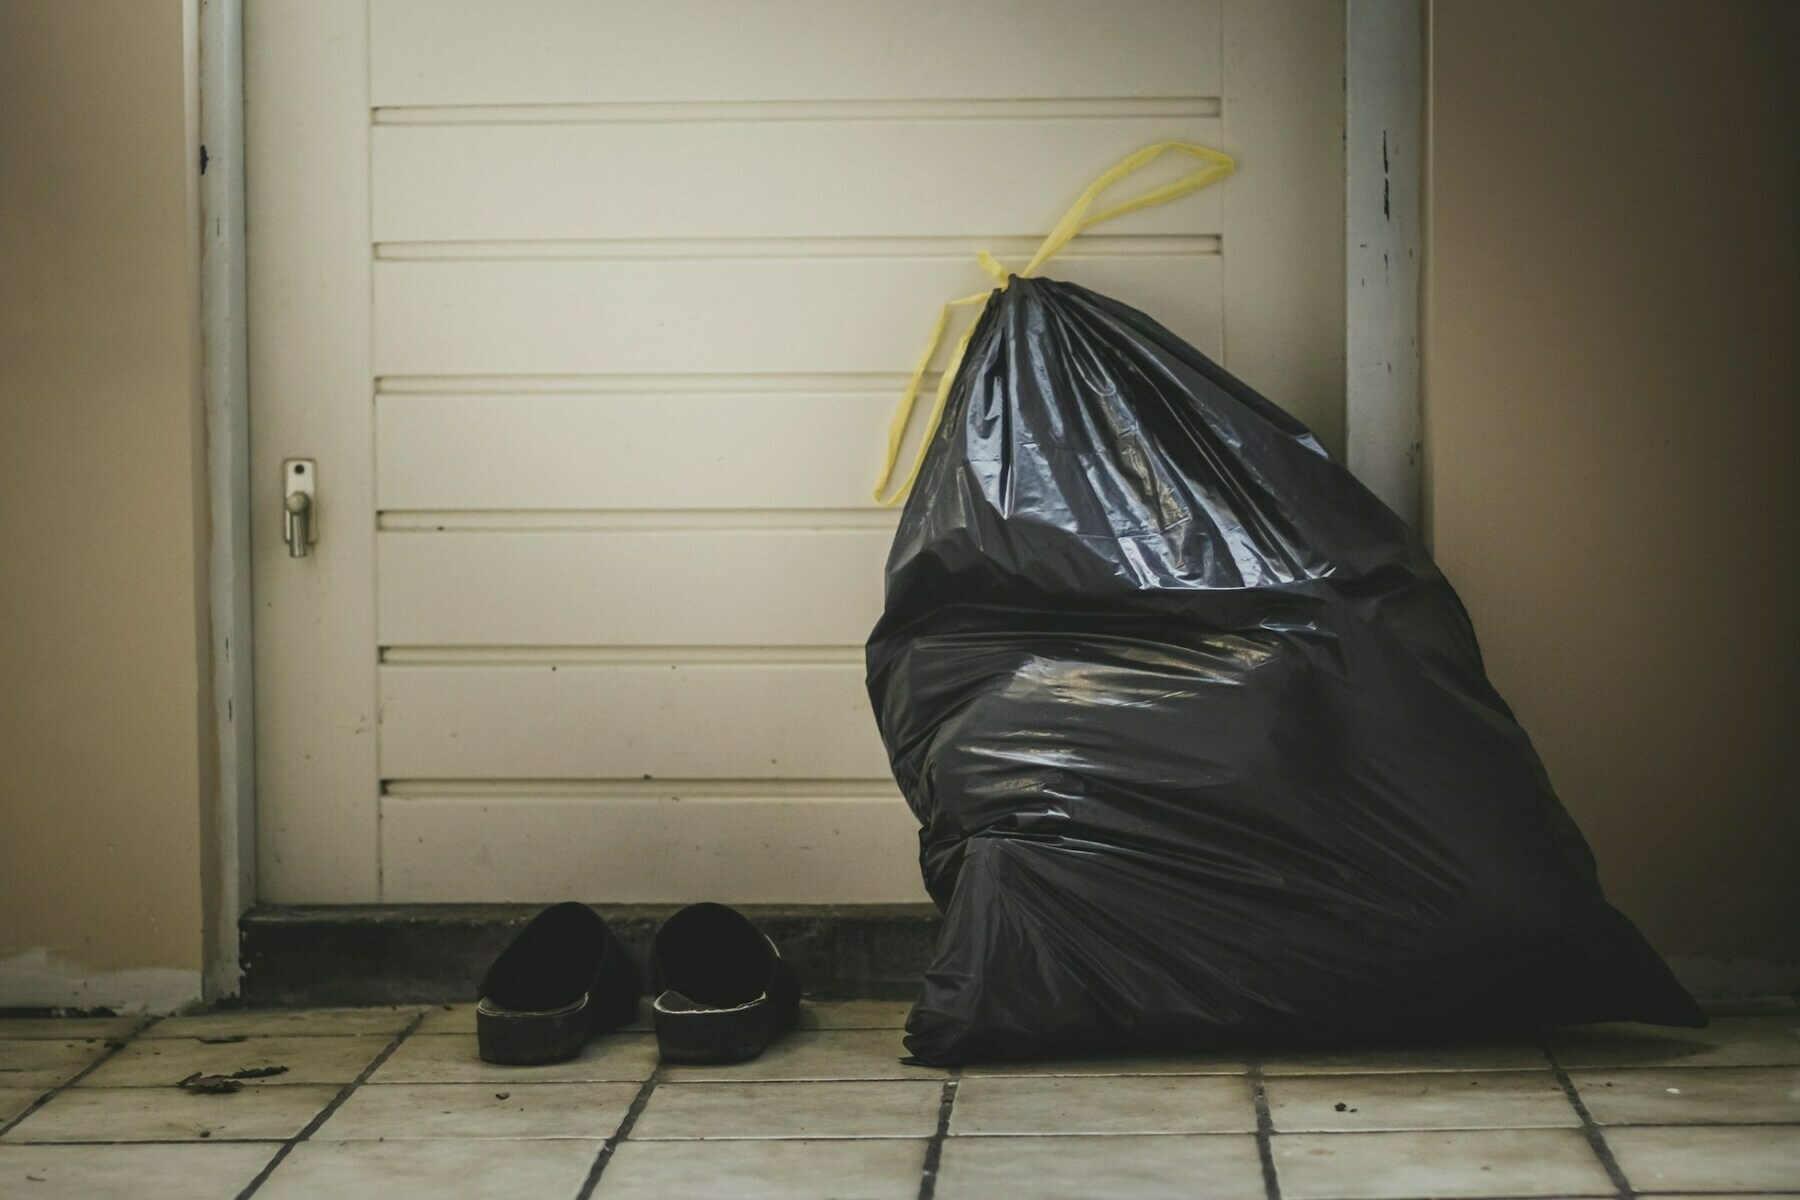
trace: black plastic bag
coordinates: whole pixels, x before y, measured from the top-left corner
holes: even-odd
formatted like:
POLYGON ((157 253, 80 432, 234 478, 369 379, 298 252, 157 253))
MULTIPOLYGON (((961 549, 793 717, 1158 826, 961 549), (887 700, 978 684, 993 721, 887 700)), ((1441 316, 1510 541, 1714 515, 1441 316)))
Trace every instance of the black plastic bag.
POLYGON ((1620 1019, 1698 1026, 1706 1019, 1630 922, 1603 899, 1588 846, 1554 794, 1528 739, 1486 678, 1467 613, 1414 534, 1292 418, 1138 311, 1072 284, 1018 277, 992 296, 969 343, 888 559, 886 610, 867 643, 868 687, 897 780, 920 823, 923 878, 945 918, 937 953, 907 1027, 910 1052, 930 1064, 1057 1053, 1477 1036, 1510 1027, 1620 1019))

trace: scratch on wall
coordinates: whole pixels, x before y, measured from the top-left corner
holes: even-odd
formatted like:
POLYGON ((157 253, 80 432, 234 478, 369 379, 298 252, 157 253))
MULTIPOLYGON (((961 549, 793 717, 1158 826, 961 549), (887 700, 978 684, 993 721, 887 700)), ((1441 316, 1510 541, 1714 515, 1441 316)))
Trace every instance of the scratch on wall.
POLYGON ((1384 128, 1382 136, 1383 196, 1383 209, 1384 219, 1391 220, 1391 186, 1390 165, 1388 149, 1388 133, 1384 128))

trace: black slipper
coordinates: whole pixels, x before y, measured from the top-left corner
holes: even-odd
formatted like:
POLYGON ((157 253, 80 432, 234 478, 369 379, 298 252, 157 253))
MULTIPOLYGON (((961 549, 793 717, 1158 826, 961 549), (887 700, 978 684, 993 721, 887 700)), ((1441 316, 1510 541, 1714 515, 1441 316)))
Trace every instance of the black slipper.
POLYGON ((532 919, 496 959, 481 981, 476 1016, 479 1055, 484 1062, 508 1065, 530 1065, 563 1061, 575 1056, 592 1034, 624 1024, 636 1014, 642 982, 639 968, 599 915, 585 904, 566 902, 549 907, 532 919))
POLYGON ((654 939, 653 964, 658 992, 652 1010, 662 1060, 679 1063, 712 1063, 738 1061, 757 1056, 778 1033, 796 1023, 800 990, 795 975, 770 938, 739 912, 722 904, 702 903, 685 907, 665 921, 654 939))

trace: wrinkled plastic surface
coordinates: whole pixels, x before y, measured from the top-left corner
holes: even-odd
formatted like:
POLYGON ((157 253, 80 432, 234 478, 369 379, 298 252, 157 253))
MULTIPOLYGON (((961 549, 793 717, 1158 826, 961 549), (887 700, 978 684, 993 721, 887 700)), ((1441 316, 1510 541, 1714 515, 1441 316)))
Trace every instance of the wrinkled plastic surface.
POLYGON ((893 543, 884 614, 867 643, 868 687, 897 780, 921 824, 921 864, 928 890, 945 915, 940 944, 907 1027, 910 1052, 929 1063, 1083 1052, 1475 1036, 1515 1026, 1617 1019, 1700 1026, 1705 1018, 1631 923, 1602 897, 1589 847, 1558 801, 1526 736, 1487 679, 1464 608, 1415 536, 1297 422, 1141 313, 1072 284, 1016 277, 984 311, 893 543))

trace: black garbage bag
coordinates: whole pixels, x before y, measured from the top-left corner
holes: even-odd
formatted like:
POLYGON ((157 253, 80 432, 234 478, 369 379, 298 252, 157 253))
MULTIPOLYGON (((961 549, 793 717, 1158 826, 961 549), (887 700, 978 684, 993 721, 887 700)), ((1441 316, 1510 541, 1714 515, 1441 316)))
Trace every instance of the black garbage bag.
POLYGON ((868 687, 897 781, 920 822, 923 877, 945 923, 908 1028, 908 1049, 929 1064, 1056 1053, 1461 1037, 1538 1024, 1622 1020, 1701 1026, 1706 1019, 1633 925, 1603 898, 1588 845, 1555 796, 1530 742, 1486 677, 1468 615, 1418 539, 1295 420, 1140 312, 1072 284, 1018 277, 991 298, 974 332, 892 546, 884 613, 867 644, 868 687))

